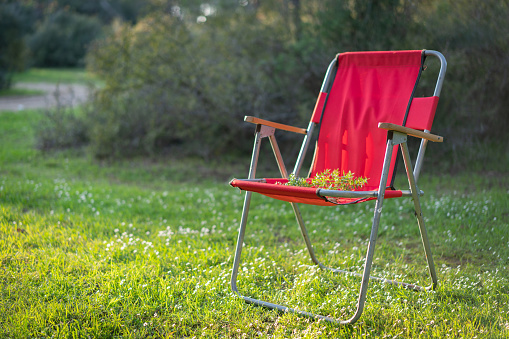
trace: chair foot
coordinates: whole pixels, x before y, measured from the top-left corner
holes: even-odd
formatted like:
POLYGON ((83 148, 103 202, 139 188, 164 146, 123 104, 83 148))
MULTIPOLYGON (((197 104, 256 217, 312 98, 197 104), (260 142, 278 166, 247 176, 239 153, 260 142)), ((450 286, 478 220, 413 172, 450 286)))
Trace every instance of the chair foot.
POLYGON ((356 317, 353 317, 349 320, 342 321, 329 317, 321 315, 303 311, 291 308, 285 306, 264 301, 244 296, 238 294, 239 297, 243 299, 247 303, 259 306, 277 310, 284 313, 293 313, 298 315, 321 320, 336 324, 345 325, 354 323, 357 320, 356 317))
MULTIPOLYGON (((359 300, 362 304, 359 309, 359 304, 356 312, 353 317, 347 320, 338 320, 331 317, 321 315, 312 313, 265 301, 241 295, 238 291, 235 291, 236 295, 241 298, 247 303, 276 310, 285 313, 294 313, 298 315, 329 322, 335 324, 344 325, 353 324, 359 319, 363 309, 364 300, 359 300)), ((418 285, 372 276, 368 279, 374 280, 393 285, 400 286, 404 288, 419 291, 433 290, 435 286, 423 287, 418 285)), ((335 273, 341 273, 355 276, 362 277, 362 274, 334 268, 327 267, 320 263, 319 262, 320 269, 331 271, 335 273)))
MULTIPOLYGON (((405 288, 414 290, 419 291, 423 291, 427 290, 434 289, 434 286, 424 287, 414 284, 407 283, 389 279, 374 276, 370 276, 369 279, 379 281, 388 284, 400 286, 405 288)), ((320 263, 319 265, 321 269, 328 270, 329 270, 335 273, 342 273, 355 276, 362 277, 362 274, 354 272, 346 271, 347 270, 338 269, 327 267, 320 263)))

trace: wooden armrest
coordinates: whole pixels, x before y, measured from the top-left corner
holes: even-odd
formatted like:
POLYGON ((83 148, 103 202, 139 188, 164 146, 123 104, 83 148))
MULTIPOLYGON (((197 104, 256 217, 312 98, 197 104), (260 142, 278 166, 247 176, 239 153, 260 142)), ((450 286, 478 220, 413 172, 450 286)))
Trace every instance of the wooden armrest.
POLYGON ((443 137, 429 133, 394 124, 390 123, 379 123, 378 126, 379 128, 394 131, 400 132, 408 135, 424 139, 434 142, 443 142, 443 137))
POLYGON ((307 134, 307 130, 305 129, 291 126, 273 122, 258 118, 251 116, 245 116, 244 121, 256 124, 263 125, 276 128, 282 130, 284 130, 301 134, 307 134))

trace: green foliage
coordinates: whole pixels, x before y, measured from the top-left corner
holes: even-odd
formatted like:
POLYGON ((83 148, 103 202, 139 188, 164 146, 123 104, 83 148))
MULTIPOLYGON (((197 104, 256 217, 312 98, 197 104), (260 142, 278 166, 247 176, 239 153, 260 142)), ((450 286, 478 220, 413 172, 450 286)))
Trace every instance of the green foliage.
POLYGON ((24 35, 27 29, 26 24, 27 17, 19 4, 12 1, 2 1, 0 4, 0 90, 9 88, 11 86, 12 76, 13 72, 25 69, 26 51, 24 40, 24 35))
POLYGON ((0 5, 0 76, 0 83, 7 84, 9 79, 6 75, 6 61, 9 62, 8 74, 23 68, 25 64, 46 67, 70 67, 83 66, 83 59, 87 48, 91 41, 102 35, 104 29, 114 21, 119 20, 133 23, 151 7, 150 2, 142 0, 111 0, 105 1, 93 0, 89 1, 73 0, 1 0, 0 5), (16 67, 11 66, 16 63, 16 67))
POLYGON ((13 76, 13 82, 38 83, 69 84, 74 83, 88 85, 100 86, 100 81, 92 74, 81 68, 31 68, 23 72, 15 73, 13 76))
POLYGON ((340 173, 339 169, 329 170, 331 169, 327 169, 322 172, 317 174, 309 180, 305 178, 296 177, 292 172, 289 177, 288 181, 285 185, 291 186, 323 188, 333 190, 352 191, 361 188, 366 184, 368 179, 364 177, 357 177, 350 171, 347 173, 340 173))
POLYGON ((85 16, 64 10, 60 10, 46 17, 29 40, 29 44, 32 54, 32 61, 35 66, 56 67, 75 67, 84 65, 84 58, 89 44, 95 39, 99 37, 102 31, 102 27, 99 21, 95 18, 85 16))
POLYGON ((320 173, 317 173, 312 179, 312 186, 328 189, 350 191, 358 189, 363 187, 367 183, 368 179, 364 177, 355 177, 353 172, 349 171, 346 173, 342 173, 337 169, 332 170, 328 169, 320 173))
POLYGON ((509 1, 486 0, 481 3, 466 0, 454 1, 436 0, 426 27, 429 48, 442 49, 449 61, 449 67, 439 109, 447 114, 437 114, 436 126, 439 131, 450 138, 450 142, 445 145, 452 152, 471 148, 477 143, 492 142, 501 143, 507 148, 509 144, 506 135, 506 128, 509 124, 509 115, 507 109, 509 102, 509 49, 509 27, 504 19, 509 16, 509 1))
POLYGON ((88 133, 84 119, 80 112, 69 106, 58 105, 56 108, 46 109, 42 112, 42 118, 38 123, 36 139, 36 148, 43 151, 73 148, 79 148, 87 145, 89 140, 88 133))
POLYGON ((295 174, 291 173, 289 176, 288 181, 283 185, 289 186, 308 187, 312 187, 313 185, 305 178, 295 176, 295 174))
POLYGON ((314 26, 316 37, 324 40, 325 44, 337 52, 364 50, 382 50, 415 49, 415 34, 419 25, 414 18, 418 6, 411 1, 389 0, 374 1, 370 0, 342 1, 326 0, 319 5, 314 26))
POLYGON ((14 97, 18 96, 19 97, 28 96, 41 95, 45 94, 45 92, 40 90, 36 90, 19 88, 10 88, 8 89, 0 90, 0 97, 14 97))
POLYGON ((273 110, 277 113, 275 119, 288 120, 294 106, 288 97, 282 97, 273 80, 275 62, 270 58, 280 49, 281 37, 276 34, 269 35, 268 28, 256 24, 256 18, 245 12, 237 19, 211 18, 203 25, 188 23, 175 16, 162 14, 148 17, 133 27, 126 25, 118 25, 113 34, 95 46, 89 57, 89 68, 105 79, 105 86, 93 101, 94 113, 90 117, 92 152, 99 157, 167 152, 177 148, 179 152, 187 152, 207 158, 234 149, 247 149, 250 143, 246 127, 239 123, 244 115, 258 115, 273 110))
POLYGON ((60 9, 65 9, 83 15, 90 17, 96 17, 100 19, 100 21, 107 24, 114 20, 119 18, 122 20, 132 22, 136 22, 138 16, 142 14, 147 6, 149 1, 141 0, 110 0, 106 1, 94 0, 90 1, 74 0, 56 0, 57 4, 53 3, 54 6, 60 9))

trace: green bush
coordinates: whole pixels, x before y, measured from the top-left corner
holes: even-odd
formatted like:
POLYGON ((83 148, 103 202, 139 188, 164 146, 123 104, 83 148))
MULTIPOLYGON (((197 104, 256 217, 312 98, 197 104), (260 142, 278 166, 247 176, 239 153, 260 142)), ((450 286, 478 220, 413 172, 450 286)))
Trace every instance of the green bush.
POLYGON ((453 1, 438 0, 434 13, 426 27, 431 46, 441 47, 448 58, 450 64, 444 89, 443 100, 444 111, 449 113, 437 117, 437 126, 455 139, 455 147, 470 146, 478 142, 496 140, 509 146, 505 127, 509 125, 509 115, 507 109, 509 102, 509 39, 509 26, 505 23, 509 13, 509 1, 487 0, 481 3, 465 0, 453 1))
POLYGON ((20 5, 9 1, 0 3, 0 90, 5 89, 10 87, 13 72, 21 70, 25 67, 26 53, 26 48, 24 39, 24 35, 27 29, 25 21, 26 17, 20 5))
POLYGON ((107 0, 109 1, 99 0, 86 1, 80 0, 54 0, 49 5, 50 9, 59 8, 63 8, 72 12, 91 17, 97 17, 102 23, 106 24, 112 22, 114 19, 119 18, 126 21, 135 22, 140 14, 142 14, 149 5, 151 1, 143 0, 107 0))
POLYGON ((95 39, 99 37, 102 31, 102 26, 98 19, 74 13, 64 10, 60 10, 47 16, 30 38, 29 43, 32 55, 32 61, 36 67, 70 67, 83 66, 85 54, 90 43, 95 39))
POLYGON ((88 130, 85 120, 81 114, 75 109, 70 106, 63 106, 59 105, 53 109, 47 109, 42 112, 43 117, 38 123, 36 130, 36 148, 44 151, 83 147, 89 143, 88 130))
POLYGON ((107 39, 95 45, 89 57, 89 67, 105 79, 106 84, 93 102, 95 114, 90 115, 92 149, 97 156, 118 156, 135 154, 151 154, 163 151, 178 150, 206 157, 237 149, 249 147, 252 141, 245 135, 252 132, 252 127, 243 126, 242 120, 244 115, 269 115, 280 121, 297 121, 297 104, 291 96, 291 91, 280 91, 279 84, 291 88, 288 83, 282 84, 274 75, 279 62, 272 57, 279 54, 284 45, 281 37, 261 25, 256 25, 256 18, 247 14, 236 20, 225 20, 219 17, 210 19, 210 26, 189 24, 176 17, 167 15, 153 15, 139 22, 136 26, 122 25, 107 39))

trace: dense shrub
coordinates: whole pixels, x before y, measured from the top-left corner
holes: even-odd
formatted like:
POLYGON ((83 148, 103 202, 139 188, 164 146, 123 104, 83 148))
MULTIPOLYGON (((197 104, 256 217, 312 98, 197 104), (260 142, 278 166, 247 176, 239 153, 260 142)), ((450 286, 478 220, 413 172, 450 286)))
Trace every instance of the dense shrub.
POLYGON ((72 148, 80 148, 86 146, 90 142, 86 116, 88 113, 88 106, 76 107, 73 92, 63 101, 59 86, 58 85, 53 95, 56 102, 56 107, 44 109, 41 113, 42 117, 37 123, 36 134, 36 148, 44 151, 65 149, 72 148))
POLYGON ((150 0, 110 0, 106 1, 102 0, 89 0, 85 1, 81 0, 54 0, 53 3, 49 4, 49 7, 65 9, 75 13, 91 17, 96 17, 103 23, 107 24, 118 18, 125 21, 136 22, 139 15, 143 14, 145 10, 150 4, 150 0))
POLYGON ((183 150, 205 157, 244 146, 238 140, 245 140, 246 129, 241 123, 244 115, 268 115, 269 110, 277 120, 296 122, 299 103, 291 98, 287 90, 282 90, 279 86, 290 88, 288 83, 283 83, 273 76, 278 65, 277 55, 282 52, 284 44, 280 36, 255 23, 256 18, 247 14, 236 20, 221 21, 218 17, 215 26, 190 25, 172 15, 157 15, 149 17, 134 26, 122 25, 116 29, 115 34, 96 46, 90 56, 90 67, 104 77, 107 86, 95 97, 94 104, 96 114, 90 116, 92 145, 97 156, 124 155, 135 153, 152 153, 178 146, 179 153, 183 150))
POLYGON ((427 34, 430 38, 429 45, 442 49, 448 58, 450 65, 447 76, 447 85, 444 89, 443 103, 446 114, 437 117, 438 127, 451 136, 457 148, 465 144, 469 146, 476 142, 496 139, 498 143, 504 143, 509 146, 506 128, 509 124, 509 114, 507 108, 509 104, 509 39, 509 26, 506 19, 509 15, 509 1, 487 0, 481 3, 465 0, 451 1, 439 0, 427 26, 427 34))
POLYGON ((32 54, 32 61, 35 66, 54 67, 75 67, 84 65, 84 59, 88 46, 94 39, 98 38, 102 31, 102 27, 99 21, 93 17, 89 17, 64 10, 60 10, 46 17, 29 40, 29 44, 32 54))
POLYGON ((78 113, 78 111, 71 106, 59 106, 54 109, 47 109, 42 112, 43 117, 37 125, 36 134, 36 147, 43 151, 64 149, 73 148, 79 148, 89 144, 88 131, 84 117, 78 113))
POLYGON ((26 16, 19 4, 10 1, 0 2, 0 90, 11 87, 12 72, 21 70, 25 67, 26 53, 26 48, 24 38, 24 34, 28 30, 25 22, 26 16))

